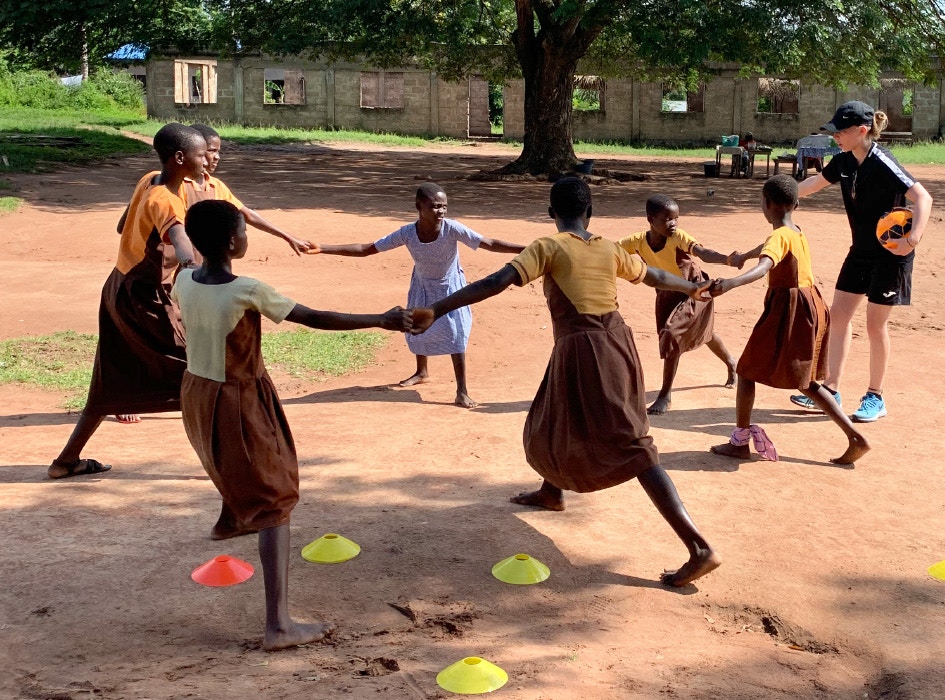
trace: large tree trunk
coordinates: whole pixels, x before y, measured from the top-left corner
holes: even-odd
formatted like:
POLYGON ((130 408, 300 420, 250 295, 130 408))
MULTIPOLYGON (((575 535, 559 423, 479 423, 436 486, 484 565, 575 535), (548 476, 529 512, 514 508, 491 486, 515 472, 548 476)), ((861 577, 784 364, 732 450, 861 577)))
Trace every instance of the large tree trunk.
POLYGON ((561 56, 562 51, 553 52, 545 47, 540 47, 541 52, 536 61, 523 66, 525 94, 524 99, 524 130, 523 149, 519 158, 502 169, 505 173, 518 173, 541 174, 568 171, 577 163, 572 144, 572 98, 577 59, 571 56, 561 56))
POLYGON ((518 159, 499 172, 541 174, 568 171, 577 163, 572 144, 572 99, 575 75, 578 63, 602 28, 598 22, 590 22, 588 27, 581 28, 581 20, 587 18, 580 10, 562 14, 558 3, 536 2, 532 0, 515 0, 517 24, 512 40, 523 73, 525 88, 524 116, 525 128, 523 152, 518 159), (536 34, 536 19, 540 27, 536 34))

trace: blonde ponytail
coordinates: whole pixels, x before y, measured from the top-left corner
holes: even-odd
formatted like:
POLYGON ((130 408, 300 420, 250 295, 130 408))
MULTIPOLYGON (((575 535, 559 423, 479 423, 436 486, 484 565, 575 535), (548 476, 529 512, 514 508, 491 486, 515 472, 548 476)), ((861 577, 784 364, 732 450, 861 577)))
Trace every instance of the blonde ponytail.
POLYGON ((867 135, 871 140, 877 140, 882 132, 888 125, 888 118, 885 112, 878 110, 874 112, 873 123, 867 135))

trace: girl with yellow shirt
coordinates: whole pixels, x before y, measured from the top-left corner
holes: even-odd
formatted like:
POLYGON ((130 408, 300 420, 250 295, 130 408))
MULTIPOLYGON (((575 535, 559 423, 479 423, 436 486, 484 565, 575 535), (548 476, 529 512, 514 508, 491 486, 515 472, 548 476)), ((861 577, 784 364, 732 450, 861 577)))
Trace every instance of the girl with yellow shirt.
POLYGON ((869 445, 842 410, 832 394, 822 384, 825 376, 829 315, 821 293, 814 283, 808 244, 803 232, 791 220, 798 201, 798 186, 794 179, 784 174, 768 179, 764 186, 762 211, 775 230, 763 244, 735 260, 739 267, 746 259, 759 258, 758 265, 733 279, 716 280, 712 286, 712 294, 717 295, 769 275, 763 313, 755 326, 737 365, 736 426, 729 442, 710 448, 713 453, 744 460, 749 459, 749 439, 763 458, 777 461, 778 453, 762 428, 751 423, 756 381, 775 388, 798 389, 842 429, 848 440, 848 449, 840 456, 829 461, 839 464, 852 464, 869 450, 869 445))
POLYGON ((545 479, 538 490, 512 497, 513 503, 559 511, 564 509, 563 491, 592 492, 637 478, 653 503, 687 547, 690 558, 677 570, 663 572, 661 582, 680 587, 714 570, 721 560, 697 530, 666 471, 660 466, 658 452, 648 432, 643 378, 632 334, 617 311, 616 278, 678 291, 696 298, 705 297, 708 285, 700 286, 648 265, 613 242, 586 231, 591 215, 591 193, 585 181, 569 176, 552 186, 549 213, 557 225, 558 234, 537 239, 501 270, 437 302, 431 309, 414 309, 412 333, 420 333, 450 310, 492 297, 513 285, 522 286, 541 277, 553 323, 555 342, 546 373, 526 419, 524 441, 527 462, 545 479))
MULTIPOLYGON (((735 361, 714 330, 714 301, 698 301, 678 292, 657 289, 655 309, 660 355, 664 361, 662 386, 657 397, 647 410, 650 415, 663 415, 671 406, 671 393, 681 354, 695 349, 705 344, 726 365, 728 372, 724 386, 729 389, 735 385, 735 361)), ((697 283, 709 280, 692 257, 697 257, 705 262, 730 265, 737 254, 726 255, 702 246, 689 234, 678 227, 679 205, 667 195, 658 194, 650 197, 646 203, 646 212, 649 229, 626 237, 619 241, 620 246, 629 252, 640 255, 647 264, 697 283)))

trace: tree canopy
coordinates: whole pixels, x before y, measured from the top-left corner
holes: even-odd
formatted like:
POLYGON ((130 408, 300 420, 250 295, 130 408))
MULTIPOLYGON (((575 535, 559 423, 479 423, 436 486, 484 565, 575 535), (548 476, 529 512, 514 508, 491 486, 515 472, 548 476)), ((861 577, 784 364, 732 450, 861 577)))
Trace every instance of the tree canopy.
POLYGON ((122 44, 135 41, 152 46, 203 47, 236 54, 249 51, 323 56, 332 59, 362 57, 383 68, 411 64, 430 67, 449 80, 479 74, 493 81, 521 76, 525 84, 525 136, 522 156, 509 168, 514 171, 544 172, 569 168, 575 161, 571 140, 571 97, 577 68, 605 76, 630 75, 692 86, 712 73, 713 65, 735 61, 745 74, 780 76, 831 85, 875 83, 881 69, 894 69, 915 80, 933 80, 945 42, 944 0, 593 0, 321 0, 316 3, 299 0, 87 0, 82 3, 54 0, 38 3, 0 0, 0 39, 17 51, 53 66, 71 66, 84 37, 92 54, 102 56, 122 44))
POLYGON ((212 16, 210 7, 201 0, 46 0, 40 2, 25 2, 21 0, 0 0, 0 45, 8 48, 8 60, 15 66, 46 69, 61 72, 87 71, 88 65, 103 65, 106 56, 125 44, 139 44, 154 49, 177 47, 185 50, 200 47, 210 48, 212 41, 212 16))
POLYGON ((297 0, 213 0, 227 17, 233 49, 257 48, 273 54, 299 53, 341 58, 362 56, 383 67, 415 62, 437 70, 448 79, 478 73, 492 79, 523 77, 525 82, 525 134, 523 154, 510 170, 537 172, 566 169, 575 162, 571 141, 571 94, 577 67, 605 76, 634 75, 692 86, 711 73, 713 64, 735 61, 745 74, 774 75, 832 85, 875 82, 882 69, 895 69, 916 80, 932 79, 938 67, 937 57, 945 42, 942 0, 697 0, 322 0, 316 9, 297 0))

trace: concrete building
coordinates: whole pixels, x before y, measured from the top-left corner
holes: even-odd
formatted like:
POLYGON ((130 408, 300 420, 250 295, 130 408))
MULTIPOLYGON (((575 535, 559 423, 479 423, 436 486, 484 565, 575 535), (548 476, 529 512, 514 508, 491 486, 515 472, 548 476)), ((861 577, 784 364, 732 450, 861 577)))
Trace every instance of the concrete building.
MULTIPOLYGON (((430 70, 414 67, 382 70, 363 63, 340 62, 332 64, 299 58, 178 56, 154 58, 147 64, 146 86, 148 115, 157 119, 225 122, 265 126, 348 129, 459 138, 490 136, 488 85, 481 77, 449 83, 430 70)), ((574 112, 574 139, 688 145, 719 143, 721 135, 751 133, 763 143, 789 143, 818 130, 839 104, 857 98, 885 110, 891 116, 889 130, 917 140, 939 138, 945 126, 945 92, 942 81, 932 87, 913 83, 894 75, 883 76, 878 87, 851 87, 845 91, 791 80, 740 77, 736 65, 720 65, 716 77, 695 92, 678 92, 669 86, 627 78, 609 79, 583 75, 580 82, 586 98, 574 112)), ((521 79, 502 85, 504 100, 503 137, 521 139, 524 133, 524 91, 521 79)))

